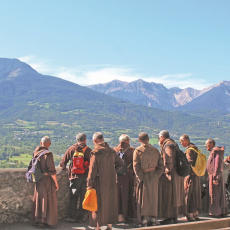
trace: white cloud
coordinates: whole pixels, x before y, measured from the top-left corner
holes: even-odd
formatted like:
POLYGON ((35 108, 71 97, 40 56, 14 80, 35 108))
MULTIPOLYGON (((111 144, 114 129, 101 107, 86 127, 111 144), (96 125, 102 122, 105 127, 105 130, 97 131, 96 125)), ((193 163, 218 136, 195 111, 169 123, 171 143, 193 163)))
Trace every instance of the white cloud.
POLYGON ((33 55, 30 55, 26 56, 17 58, 19 59, 19 60, 28 64, 34 69, 40 73, 44 74, 48 74, 53 71, 52 70, 49 66, 48 63, 50 61, 46 60, 42 60, 33 55))
POLYGON ((141 78, 141 76, 136 74, 132 74, 133 70, 119 67, 108 67, 106 68, 105 68, 97 70, 93 70, 85 72, 83 75, 85 79, 84 83, 85 85, 103 83, 109 82, 116 79, 117 80, 126 81, 128 82, 136 80, 140 78, 141 78))
POLYGON ((55 76, 74 82, 81 85, 90 85, 109 82, 113 80, 119 80, 127 82, 136 81, 134 80, 142 79, 149 82, 161 83, 168 88, 174 87, 185 88, 189 87, 197 89, 201 89, 211 86, 201 79, 197 80, 192 75, 192 73, 180 74, 168 74, 161 76, 146 77, 139 75, 141 74, 136 74, 134 69, 117 67, 108 67, 95 70, 88 70, 83 71, 71 69, 63 68, 60 69, 55 76))
POLYGON ((203 89, 210 86, 204 79, 198 79, 194 77, 192 73, 187 73, 183 74, 167 74, 159 77, 155 77, 145 78, 146 81, 151 82, 160 83, 167 87, 167 88, 178 87, 182 89, 189 87, 197 89, 203 89))
POLYGON ((33 68, 40 73, 58 77, 84 86, 90 85, 109 82, 113 80, 119 80, 129 82, 134 81, 140 79, 150 82, 160 83, 169 88, 174 87, 185 88, 189 87, 197 89, 203 89, 210 86, 205 80, 195 78, 192 73, 166 74, 162 76, 153 76, 149 77, 138 74, 136 69, 125 66, 97 65, 99 66, 92 65, 90 66, 81 66, 77 68, 59 67, 52 67, 49 60, 42 60, 33 55, 28 55, 30 56, 20 57, 19 60, 23 61, 29 64, 33 68))
POLYGON ((71 68, 61 67, 54 72, 54 76, 82 85, 86 85, 84 86, 101 83, 106 83, 111 81, 115 79, 123 81, 133 81, 138 79, 142 77, 141 76, 136 74, 131 73, 135 71, 134 70, 129 68, 113 67, 106 65, 102 66, 82 66, 78 68, 71 68))

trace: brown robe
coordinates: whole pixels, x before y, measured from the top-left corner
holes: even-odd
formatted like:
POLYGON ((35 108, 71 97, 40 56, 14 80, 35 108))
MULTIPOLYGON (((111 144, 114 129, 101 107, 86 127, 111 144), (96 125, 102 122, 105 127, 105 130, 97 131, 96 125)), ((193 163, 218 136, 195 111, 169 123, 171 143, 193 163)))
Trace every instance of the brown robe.
POLYGON ((116 177, 116 173, 123 167, 124 163, 122 159, 118 156, 114 150, 110 148, 108 144, 106 142, 99 144, 94 146, 94 149, 91 154, 89 171, 87 181, 87 186, 95 188, 97 193, 98 204, 98 208, 96 220, 92 219, 90 214, 90 225, 95 227, 98 221, 99 226, 110 224, 114 224, 117 222, 118 212, 117 192, 116 177))
POLYGON ((138 184, 136 190, 137 198, 137 202, 141 208, 141 216, 158 216, 158 184, 159 178, 163 172, 163 162, 160 154, 158 150, 154 147, 148 143, 149 144, 143 144, 134 150, 133 163, 134 171, 138 180, 138 184))
POLYGON ((164 146, 170 144, 176 145, 175 141, 169 138, 167 139, 166 139, 161 147, 161 153, 163 158, 165 171, 162 175, 159 180, 159 207, 158 205, 159 213, 159 217, 162 218, 176 218, 180 214, 184 214, 186 210, 185 202, 184 181, 184 177, 180 177, 177 173, 175 168, 176 164, 176 158, 175 160, 176 152, 174 148, 169 146, 167 147, 166 148, 170 148, 170 155, 165 152, 165 148, 164 146))
POLYGON ((134 190, 134 181, 133 160, 133 153, 135 149, 125 142, 121 142, 117 147, 113 147, 116 152, 117 153, 124 152, 124 154, 122 158, 124 161, 125 165, 123 166, 127 168, 127 172, 123 175, 117 174, 117 182, 118 202, 118 214, 122 214, 124 218, 130 217, 134 217, 135 215, 135 211, 134 190))
MULTIPOLYGON (((189 176, 185 177, 184 183, 185 187, 185 199, 187 207, 187 212, 190 213, 194 213, 197 211, 201 211, 202 205, 201 194, 201 190, 200 177, 195 174, 192 170, 192 168, 189 176)), ((193 150, 192 150, 188 148, 193 148, 198 151, 198 149, 194 144, 190 143, 187 147, 186 151, 185 153, 189 163, 194 167, 196 162, 197 157, 197 153, 193 150)))
MULTIPOLYGON (((31 222, 34 223, 38 222, 45 223, 49 225, 55 225, 58 223, 57 202, 57 194, 55 185, 54 181, 51 176, 51 175, 55 175, 56 173, 52 152, 49 152, 45 154, 39 159, 40 161, 41 167, 43 172, 48 173, 48 175, 44 175, 40 181, 35 184, 35 186, 33 202, 31 214, 31 222)), ((47 148, 43 147, 40 146, 35 149, 34 153, 34 157, 38 157, 41 152, 45 150, 47 150, 47 148)))
POLYGON ((224 179, 223 174, 224 154, 224 147, 214 147, 210 152, 210 153, 207 165, 207 171, 209 175, 208 177, 209 183, 209 215, 219 216, 221 215, 225 215, 227 214, 226 193, 224 179))

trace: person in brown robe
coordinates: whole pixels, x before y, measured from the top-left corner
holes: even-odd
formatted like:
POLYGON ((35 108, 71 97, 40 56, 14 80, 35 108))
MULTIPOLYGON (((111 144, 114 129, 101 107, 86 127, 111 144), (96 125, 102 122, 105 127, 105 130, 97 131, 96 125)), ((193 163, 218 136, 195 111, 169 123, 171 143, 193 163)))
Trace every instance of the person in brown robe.
POLYGON ((134 211, 135 213, 135 203, 133 194, 134 190, 134 181, 133 160, 133 153, 135 149, 134 148, 130 146, 130 139, 128 135, 124 134, 123 134, 119 137, 119 141, 120 143, 118 146, 114 147, 114 149, 118 155, 123 160, 125 164, 123 168, 117 173, 117 181, 118 203, 118 222, 126 222, 129 216, 131 218, 135 216, 134 211))
POLYGON ((87 136, 83 133, 78 133, 76 136, 76 143, 68 148, 61 160, 60 165, 61 169, 65 171, 67 165, 69 161, 71 162, 68 169, 69 185, 69 203, 67 211, 67 217, 65 221, 74 223, 75 222, 84 222, 87 220, 88 216, 88 212, 82 208, 82 204, 86 192, 87 182, 86 182, 88 174, 88 168, 90 160, 90 152, 93 150, 86 145, 87 141, 87 136), (73 165, 73 157, 75 153, 76 152, 80 152, 84 154, 84 158, 85 172, 83 173, 75 173, 72 171, 73 165))
POLYGON ((167 145, 172 145, 178 147, 175 141, 169 137, 169 131, 163 130, 159 133, 159 144, 161 148, 161 154, 163 158, 164 166, 164 172, 159 180, 159 217, 165 219, 160 224, 170 224, 178 222, 177 218, 179 214, 185 214, 186 209, 185 202, 184 181, 184 177, 179 176, 176 171, 176 151, 174 147, 167 145))
POLYGON ((210 152, 207 164, 208 179, 209 189, 209 215, 211 215, 217 217, 222 217, 226 215, 227 215, 226 191, 225 186, 223 173, 224 155, 224 147, 215 147, 215 141, 212 139, 208 139, 205 143, 206 150, 210 151, 210 152))
MULTIPOLYGON (((191 168, 190 175, 186 176, 184 181, 185 193, 185 199, 187 207, 187 212, 186 216, 188 221, 200 220, 199 219, 199 211, 201 211, 202 205, 201 194, 201 190, 200 177, 196 175, 193 171, 191 166, 191 168)), ((180 137, 180 142, 182 146, 187 148, 185 153, 187 158, 190 165, 194 167, 196 162, 197 157, 197 153, 193 150, 189 148, 194 148, 198 152, 198 148, 194 144, 190 142, 190 139, 188 135, 185 134, 180 137)))
POLYGON ((136 192, 137 211, 138 223, 134 227, 156 226, 156 220, 155 218, 158 216, 158 184, 159 178, 162 174, 164 169, 162 159, 160 154, 158 150, 149 143, 149 137, 147 133, 144 132, 139 134, 139 142, 142 144, 134 150, 133 163, 134 171, 136 175, 138 183, 137 185, 136 192))
MULTIPOLYGON (((44 155, 40 157, 39 161, 40 161, 41 168, 44 173, 43 177, 40 181, 36 182, 34 192, 33 202, 31 214, 31 222, 36 225, 43 227, 47 225, 53 226, 57 225, 58 221, 57 204, 57 191, 59 188, 56 176, 56 172, 52 152, 47 151, 44 155)), ((34 158, 38 157, 41 153, 49 148, 51 144, 51 140, 47 135, 41 139, 41 146, 36 147, 34 153, 34 158)))
POLYGON ((108 144, 109 143, 104 142, 103 134, 99 132, 95 132, 93 136, 94 148, 91 154, 89 171, 87 181, 87 189, 92 188, 96 189, 98 204, 98 210, 90 215, 90 226, 96 227, 95 229, 99 230, 100 226, 107 225, 107 229, 112 229, 112 224, 117 224, 118 211, 117 192, 116 177, 116 173, 124 166, 124 162, 108 144))

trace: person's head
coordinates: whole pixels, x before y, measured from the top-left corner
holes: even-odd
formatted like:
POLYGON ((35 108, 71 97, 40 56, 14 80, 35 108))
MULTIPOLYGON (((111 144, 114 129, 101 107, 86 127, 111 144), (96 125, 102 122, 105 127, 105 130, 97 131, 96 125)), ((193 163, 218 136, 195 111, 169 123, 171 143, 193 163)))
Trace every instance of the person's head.
POLYGON ((78 133, 76 136, 76 142, 79 143, 86 143, 86 135, 83 133, 78 133))
POLYGON ((96 144, 103 143, 104 142, 104 138, 102 133, 100 132, 95 132, 93 135, 92 139, 95 145, 96 144))
POLYGON ((188 135, 185 134, 180 137, 180 142, 183 147, 187 147, 190 143, 190 139, 188 135))
POLYGON ((208 151, 211 151, 212 148, 215 147, 215 141, 213 139, 209 139, 205 142, 205 146, 208 151))
POLYGON ((144 143, 148 143, 149 141, 149 137, 147 133, 145 132, 141 132, 139 135, 139 142, 144 143))
POLYGON ((44 136, 41 140, 40 144, 42 145, 40 146, 46 147, 48 149, 49 148, 51 144, 51 140, 48 136, 44 136))
POLYGON ((122 143, 120 142, 125 142, 129 144, 130 142, 130 137, 127 135, 126 134, 122 134, 119 138, 119 142, 122 143))
POLYGON ((166 130, 162 130, 159 134, 158 140, 160 141, 158 142, 160 146, 161 145, 162 145, 165 139, 170 138, 169 132, 166 130))

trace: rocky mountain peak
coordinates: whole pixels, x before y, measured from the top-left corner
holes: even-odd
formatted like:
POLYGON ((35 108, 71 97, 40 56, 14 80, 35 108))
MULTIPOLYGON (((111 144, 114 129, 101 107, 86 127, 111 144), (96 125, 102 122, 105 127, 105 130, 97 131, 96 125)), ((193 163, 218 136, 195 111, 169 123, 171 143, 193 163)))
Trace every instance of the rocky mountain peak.
POLYGON ((184 110, 199 109, 211 108, 211 104, 209 107, 208 105, 210 101, 218 101, 214 109, 219 109, 223 111, 229 111, 228 107, 228 99, 230 95, 230 81, 222 81, 217 84, 201 90, 197 90, 190 87, 183 89, 176 87, 168 89, 163 85, 152 82, 150 83, 140 79, 137 80, 129 83, 122 84, 118 87, 110 87, 113 86, 109 83, 105 84, 100 84, 100 89, 96 85, 91 88, 94 90, 127 100, 131 102, 157 108, 169 110, 180 109, 184 110), (106 88, 106 91, 103 89, 106 88))
POLYGON ((9 80, 13 78, 18 77, 23 75, 28 74, 31 76, 33 76, 38 75, 37 71, 36 71, 31 67, 27 64, 17 59, 1 58, 0 59, 0 79, 3 80, 9 80))

